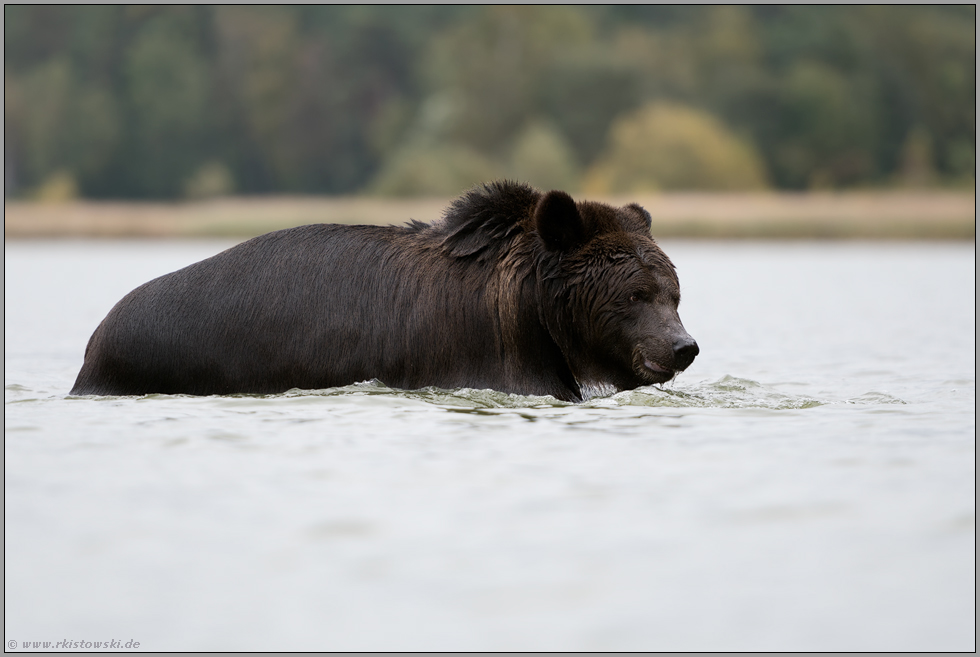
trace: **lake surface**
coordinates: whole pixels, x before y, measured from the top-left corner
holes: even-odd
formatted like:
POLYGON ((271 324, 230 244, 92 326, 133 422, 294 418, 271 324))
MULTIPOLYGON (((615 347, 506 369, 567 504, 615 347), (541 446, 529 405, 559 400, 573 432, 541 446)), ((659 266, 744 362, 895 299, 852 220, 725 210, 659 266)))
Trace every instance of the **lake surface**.
POLYGON ((374 381, 339 389, 265 396, 69 398, 90 332, 120 297, 144 281, 216 253, 232 241, 10 241, 5 244, 5 641, 135 641, 150 650, 975 650, 975 492, 976 264, 974 244, 663 242, 678 269, 682 290, 681 316, 702 354, 675 382, 572 405, 549 399, 470 390, 393 391, 374 381))

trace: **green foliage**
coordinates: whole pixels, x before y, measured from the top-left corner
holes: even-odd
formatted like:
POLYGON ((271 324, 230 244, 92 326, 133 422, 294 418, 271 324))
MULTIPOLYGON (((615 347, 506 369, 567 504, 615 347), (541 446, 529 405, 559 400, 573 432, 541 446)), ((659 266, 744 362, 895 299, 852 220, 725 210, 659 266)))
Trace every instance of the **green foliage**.
POLYGON ((534 107, 537 115, 546 117, 573 149, 576 159, 583 163, 592 162, 605 147, 607 129, 617 117, 637 107, 642 102, 641 85, 643 79, 640 72, 627 64, 630 58, 611 56, 603 51, 579 51, 556 61, 540 76, 536 86, 534 107))
POLYGON ((503 176, 502 169, 477 151, 463 145, 438 145, 409 147, 394 154, 388 161, 369 191, 386 196, 445 196, 454 195, 479 183, 503 176))
POLYGON ((100 175, 119 142, 118 114, 114 98, 107 90, 72 78, 70 64, 64 58, 54 58, 34 68, 22 79, 6 78, 5 83, 5 112, 7 140, 6 150, 19 165, 16 177, 38 184, 55 174, 74 171, 73 177, 90 178, 100 175))
POLYGON ((93 197, 174 198, 238 192, 452 194, 487 177, 504 175, 526 179, 537 185, 574 188, 586 169, 590 185, 613 189, 655 180, 660 187, 726 188, 770 183, 781 188, 971 184, 975 176, 975 6, 673 6, 659 5, 585 6, 62 6, 4 5, 5 193, 28 196, 55 189, 93 197), (620 134, 632 130, 665 151, 639 160, 620 134), (635 122, 683 126, 675 140, 633 126, 635 122), (721 172, 738 160, 750 162, 743 180, 721 172), (662 118, 640 120, 638 112, 657 102, 662 118))
POLYGON ((448 131, 455 108, 450 98, 433 98, 421 114, 420 124, 411 131, 412 140, 387 159, 379 174, 368 188, 369 192, 384 196, 448 196, 494 178, 520 179, 542 189, 577 189, 580 173, 573 151, 560 132, 546 123, 532 122, 525 126, 510 143, 510 147, 501 157, 491 157, 464 143, 452 140, 448 131))
POLYGON ((189 178, 184 183, 183 188, 185 197, 196 199, 203 199, 230 195, 235 189, 235 184, 232 176, 228 168, 219 162, 212 161, 203 165, 189 178))
POLYGON ((459 106, 449 127, 450 137, 486 152, 502 154, 501 148, 525 123, 535 104, 538 84, 547 69, 563 57, 591 42, 590 24, 582 13, 570 7, 525 6, 491 6, 482 8, 469 20, 460 23, 434 39, 423 61, 427 89, 430 93, 451 90, 459 106))
POLYGON ((45 203, 60 203, 73 200, 78 196, 78 186, 73 176, 65 170, 55 172, 51 175, 36 189, 32 195, 33 199, 45 203))
POLYGON ((516 137, 512 149, 507 177, 527 182, 538 188, 546 190, 565 190, 578 188, 580 173, 573 150, 561 132, 546 123, 535 122, 527 125, 516 137))
POLYGON ((826 187, 858 182, 869 178, 873 174, 874 117, 870 111, 871 102, 864 102, 865 88, 848 84, 844 76, 825 64, 809 60, 802 60, 794 63, 784 77, 780 98, 785 135, 772 152, 773 168, 779 170, 784 181, 789 181, 793 186, 826 187))
POLYGON ((206 109, 209 98, 209 77, 205 62, 197 51, 192 25, 186 16, 160 12, 144 23, 136 34, 128 49, 123 69, 125 97, 128 102, 127 113, 132 126, 131 140, 127 142, 128 157, 141 163, 131 174, 130 184, 151 196, 166 197, 178 194, 182 178, 195 167, 202 154, 198 149, 206 134, 208 117, 206 109))
POLYGON ((593 193, 622 193, 685 189, 721 190, 758 189, 766 186, 765 175, 760 158, 752 146, 734 135, 712 115, 704 111, 676 104, 659 102, 650 104, 618 120, 613 124, 609 149, 587 173, 584 185, 586 191, 593 193))

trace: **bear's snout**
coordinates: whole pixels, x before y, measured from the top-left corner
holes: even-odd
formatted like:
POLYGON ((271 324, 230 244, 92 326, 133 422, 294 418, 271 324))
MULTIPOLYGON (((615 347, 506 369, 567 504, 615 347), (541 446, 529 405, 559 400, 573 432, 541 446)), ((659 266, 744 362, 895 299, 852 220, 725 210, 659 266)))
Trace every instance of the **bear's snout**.
POLYGON ((673 344, 673 367, 677 370, 685 370, 694 360, 699 353, 699 348, 696 341, 689 335, 685 335, 677 339, 673 344))

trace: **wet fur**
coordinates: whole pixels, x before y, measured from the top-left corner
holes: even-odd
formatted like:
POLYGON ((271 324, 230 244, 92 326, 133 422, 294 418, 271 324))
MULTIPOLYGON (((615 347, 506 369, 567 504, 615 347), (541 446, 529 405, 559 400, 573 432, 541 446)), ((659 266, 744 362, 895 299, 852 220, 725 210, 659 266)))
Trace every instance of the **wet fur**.
POLYGON ((144 284, 120 300, 92 335, 72 395, 278 393, 292 388, 321 389, 375 378, 392 387, 492 388, 519 394, 548 394, 571 402, 583 399, 583 390, 623 389, 650 382, 636 366, 637 354, 623 353, 637 377, 611 370, 598 361, 614 356, 592 352, 622 314, 623 292, 643 278, 649 286, 653 269, 667 301, 676 309, 677 287, 673 266, 649 236, 649 216, 638 205, 617 209, 595 203, 575 203, 561 192, 544 195, 524 185, 499 181, 473 190, 454 202, 440 222, 399 227, 312 225, 278 231, 252 239, 210 258, 144 284))

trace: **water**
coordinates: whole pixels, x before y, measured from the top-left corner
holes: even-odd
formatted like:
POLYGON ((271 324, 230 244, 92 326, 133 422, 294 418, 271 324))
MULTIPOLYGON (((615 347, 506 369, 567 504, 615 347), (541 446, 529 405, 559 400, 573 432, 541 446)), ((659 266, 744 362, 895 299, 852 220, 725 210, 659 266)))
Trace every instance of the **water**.
POLYGON ((5 641, 136 640, 149 650, 235 649, 424 650, 971 650, 975 649, 975 250, 973 244, 663 243, 679 270, 682 290, 681 316, 702 354, 675 382, 576 404, 476 390, 393 391, 374 381, 338 389, 267 396, 68 398, 88 337, 112 305, 132 287, 216 252, 231 242, 8 242, 5 246, 5 641))

